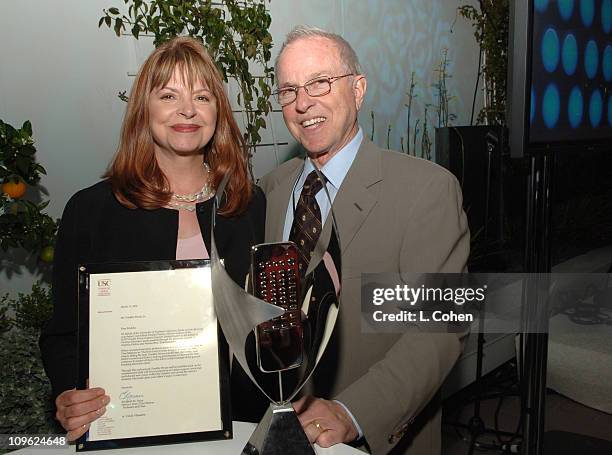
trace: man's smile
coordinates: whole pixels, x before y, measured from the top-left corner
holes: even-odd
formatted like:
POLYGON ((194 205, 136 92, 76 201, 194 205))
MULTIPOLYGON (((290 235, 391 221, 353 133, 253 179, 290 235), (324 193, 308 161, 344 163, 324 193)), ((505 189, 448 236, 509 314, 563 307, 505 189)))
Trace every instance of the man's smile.
POLYGON ((301 125, 305 128, 311 127, 319 124, 326 121, 326 117, 317 117, 301 122, 301 125))

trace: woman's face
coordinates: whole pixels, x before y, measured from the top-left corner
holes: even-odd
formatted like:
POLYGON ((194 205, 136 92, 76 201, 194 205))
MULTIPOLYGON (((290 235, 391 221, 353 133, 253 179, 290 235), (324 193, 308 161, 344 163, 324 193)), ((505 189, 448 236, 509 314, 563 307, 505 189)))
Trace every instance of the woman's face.
POLYGON ((191 90, 179 73, 176 69, 174 75, 166 85, 153 91, 150 95, 148 107, 149 111, 149 125, 155 144, 156 152, 184 155, 200 154, 203 147, 210 141, 216 128, 217 108, 216 98, 202 82, 196 82, 191 90))

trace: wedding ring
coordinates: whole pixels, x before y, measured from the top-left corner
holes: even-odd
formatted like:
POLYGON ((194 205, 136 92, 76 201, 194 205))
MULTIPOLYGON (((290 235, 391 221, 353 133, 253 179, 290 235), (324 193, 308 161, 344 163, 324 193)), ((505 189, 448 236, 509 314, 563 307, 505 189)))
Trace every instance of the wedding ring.
POLYGON ((318 430, 322 432, 322 431, 326 431, 325 430, 319 422, 315 420, 316 421, 311 422, 312 425, 318 430))

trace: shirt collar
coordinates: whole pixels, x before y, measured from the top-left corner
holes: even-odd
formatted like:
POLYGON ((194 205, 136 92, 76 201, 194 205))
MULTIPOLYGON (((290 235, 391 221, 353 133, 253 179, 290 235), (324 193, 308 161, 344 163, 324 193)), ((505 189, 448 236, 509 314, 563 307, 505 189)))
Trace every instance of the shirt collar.
MULTIPOLYGON (((360 127, 357 133, 352 140, 330 159, 320 170, 323 174, 328 182, 338 191, 351 166, 356 156, 363 139, 363 133, 360 127)), ((310 160, 306 160, 304 167, 303 174, 307 176, 310 172, 314 170, 314 163, 310 160)))

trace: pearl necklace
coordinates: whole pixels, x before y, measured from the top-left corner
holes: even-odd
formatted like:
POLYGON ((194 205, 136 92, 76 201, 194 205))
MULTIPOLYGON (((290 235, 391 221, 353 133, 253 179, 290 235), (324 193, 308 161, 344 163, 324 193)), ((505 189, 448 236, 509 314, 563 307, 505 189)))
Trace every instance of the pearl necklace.
MULTIPOLYGON (((208 200, 215 195, 215 191, 208 181, 198 192, 189 194, 180 194, 172 193, 171 198, 166 207, 169 208, 179 210, 186 210, 192 212, 196 210, 196 204, 208 200)), ((210 169, 207 163, 203 163, 204 166, 210 181, 210 169)))

